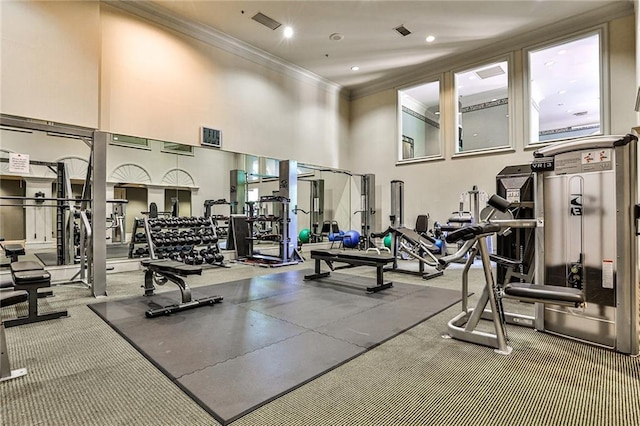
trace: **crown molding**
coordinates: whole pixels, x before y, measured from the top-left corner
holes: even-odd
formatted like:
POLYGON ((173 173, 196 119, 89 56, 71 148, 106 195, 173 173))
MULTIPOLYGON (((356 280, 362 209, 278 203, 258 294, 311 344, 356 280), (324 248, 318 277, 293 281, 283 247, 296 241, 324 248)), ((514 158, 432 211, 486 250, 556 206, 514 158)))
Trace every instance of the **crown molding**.
POLYGON ((531 31, 499 40, 485 47, 475 49, 471 52, 464 52, 438 60, 435 60, 412 66, 411 70, 351 89, 349 100, 353 100, 386 90, 395 89, 416 81, 474 63, 488 58, 497 56, 557 38, 569 35, 634 13, 633 2, 629 1, 617 1, 601 8, 572 17, 531 31))
POLYGON ((340 92, 345 91, 342 86, 287 61, 219 31, 211 27, 188 20, 171 14, 160 6, 145 0, 140 1, 126 0, 101 0, 102 3, 116 8, 183 34, 252 62, 283 74, 290 77, 321 86, 329 91, 340 92))

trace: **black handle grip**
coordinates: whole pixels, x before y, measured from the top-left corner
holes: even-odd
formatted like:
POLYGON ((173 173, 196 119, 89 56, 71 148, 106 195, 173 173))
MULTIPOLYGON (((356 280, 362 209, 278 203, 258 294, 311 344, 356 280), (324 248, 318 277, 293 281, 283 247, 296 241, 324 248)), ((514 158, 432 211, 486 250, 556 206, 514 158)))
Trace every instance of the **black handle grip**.
POLYGON ((446 238, 446 243, 454 243, 458 241, 465 241, 470 240, 474 238, 479 235, 491 233, 495 233, 501 229, 500 225, 496 224, 492 224, 488 224, 474 225, 465 226, 448 234, 446 238))
POLYGON ((390 227, 386 230, 379 233, 371 233, 370 237, 373 238, 383 238, 394 230, 390 227))

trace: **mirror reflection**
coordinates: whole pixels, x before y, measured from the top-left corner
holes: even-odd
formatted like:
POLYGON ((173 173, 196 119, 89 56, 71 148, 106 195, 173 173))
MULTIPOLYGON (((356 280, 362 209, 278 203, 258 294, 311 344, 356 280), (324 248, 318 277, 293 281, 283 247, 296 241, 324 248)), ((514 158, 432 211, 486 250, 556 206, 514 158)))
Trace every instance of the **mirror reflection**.
POLYGON ((440 140, 441 136, 440 127, 440 81, 434 81, 403 89, 398 92, 401 118, 401 137, 400 160, 408 160, 422 158, 436 157, 441 155, 441 149, 440 140))
POLYGON ((4 239, 3 245, 14 244, 23 246, 24 254, 19 260, 38 260, 47 266, 74 264, 79 260, 81 248, 86 242, 83 222, 91 208, 90 201, 91 196, 90 181, 87 177, 89 169, 91 150, 91 141, 51 132, 4 127, 0 128, 2 142, 0 153, 0 203, 2 210, 0 225, 0 237, 4 239))
MULTIPOLYGON (((229 215, 236 213, 258 217, 276 218, 282 215, 276 203, 260 203, 261 196, 277 194, 279 188, 278 171, 279 159, 267 158, 204 147, 197 147, 131 136, 112 135, 107 150, 107 241, 107 261, 146 257, 149 253, 143 218, 148 217, 152 205, 159 217, 212 217, 217 227, 220 247, 224 249, 229 215), (232 203, 232 189, 239 179, 246 181, 246 190, 239 201, 232 203)), ((43 131, 3 128, 0 155, 0 190, 2 209, 0 236, 8 243, 15 242, 23 245, 27 256, 36 256, 45 266, 78 264, 87 245, 86 232, 90 231, 91 197, 89 173, 92 141, 43 131), (26 171, 10 170, 10 162, 18 153, 29 159, 26 171)), ((298 223, 294 242, 301 233, 306 236, 303 243, 319 242, 327 237, 322 228, 325 223, 337 223, 348 229, 351 219, 350 173, 311 165, 298 164, 297 201, 290 208, 298 223)), ((254 232, 258 234, 279 233, 277 221, 256 222, 254 232)), ((266 239, 259 244, 278 245, 266 239)))
POLYGON ((457 93, 457 117, 458 129, 456 149, 458 153, 510 146, 509 130, 508 61, 501 61, 455 73, 455 85, 457 93))
MULTIPOLYGON (((253 244, 265 247, 279 245, 275 236, 281 235, 279 219, 282 215, 279 203, 260 202, 261 197, 279 194, 279 159, 236 153, 204 147, 187 146, 152 140, 141 141, 137 138, 112 134, 112 142, 108 148, 107 171, 107 199, 127 201, 120 206, 114 201, 115 214, 127 210, 122 219, 124 229, 113 227, 108 245, 123 244, 120 234, 125 234, 124 244, 129 247, 128 256, 134 258, 148 256, 142 220, 148 213, 150 204, 155 202, 159 215, 174 216, 211 217, 216 227, 221 249, 234 248, 232 244, 226 245, 230 215, 239 214, 256 219, 251 221, 253 244), (133 155, 136 159, 135 164, 130 161, 133 155)), ((350 224, 350 173, 298 163, 297 204, 290 206, 291 214, 295 215, 297 224, 296 236, 303 235, 303 243, 321 242, 328 235, 321 230, 328 223, 350 224)))

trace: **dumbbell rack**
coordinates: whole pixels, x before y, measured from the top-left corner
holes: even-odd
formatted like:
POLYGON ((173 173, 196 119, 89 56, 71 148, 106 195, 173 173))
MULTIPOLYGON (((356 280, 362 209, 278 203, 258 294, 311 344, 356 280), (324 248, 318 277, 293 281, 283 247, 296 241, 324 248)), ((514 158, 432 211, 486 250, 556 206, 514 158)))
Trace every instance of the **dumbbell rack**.
POLYGON ((131 240, 130 240, 128 257, 131 259, 133 258, 148 257, 149 255, 148 239, 144 224, 144 219, 135 217, 133 228, 131 235, 131 240))
POLYGON ((225 266, 224 257, 220 251, 216 226, 211 218, 199 217, 187 217, 151 218, 144 217, 144 226, 149 252, 149 256, 152 260, 159 259, 169 259, 191 264, 199 265, 205 263, 217 266, 225 266))

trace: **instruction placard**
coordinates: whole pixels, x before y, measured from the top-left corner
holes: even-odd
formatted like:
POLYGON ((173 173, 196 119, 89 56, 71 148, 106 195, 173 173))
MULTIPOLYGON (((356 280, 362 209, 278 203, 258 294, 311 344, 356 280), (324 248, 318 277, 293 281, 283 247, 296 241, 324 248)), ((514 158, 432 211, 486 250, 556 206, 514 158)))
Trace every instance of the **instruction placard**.
POLYGON ((614 288, 614 264, 613 260, 602 260, 602 287, 612 289, 614 288))
POLYGON ((9 153, 9 172, 14 173, 29 174, 29 164, 30 162, 28 154, 13 153, 9 153))

